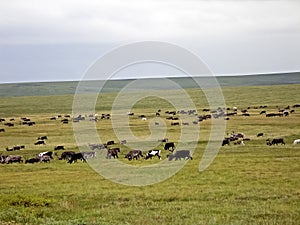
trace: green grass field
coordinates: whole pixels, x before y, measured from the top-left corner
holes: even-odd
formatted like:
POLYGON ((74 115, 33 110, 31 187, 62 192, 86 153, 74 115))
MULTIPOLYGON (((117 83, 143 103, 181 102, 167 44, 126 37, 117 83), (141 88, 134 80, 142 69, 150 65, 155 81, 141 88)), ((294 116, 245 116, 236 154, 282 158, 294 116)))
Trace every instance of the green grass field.
MULTIPOLYGON (((192 159, 177 173, 165 181, 147 186, 134 187, 115 183, 98 174, 86 163, 81 162, 70 164, 55 157, 50 163, 25 164, 0 164, 0 224, 87 224, 237 224, 300 224, 300 145, 293 145, 293 141, 300 138, 300 108, 295 108, 295 112, 286 117, 275 117, 267 118, 259 112, 263 109, 255 108, 267 104, 267 112, 278 112, 278 107, 283 108, 289 105, 299 104, 299 84, 288 85, 256 86, 228 86, 222 88, 227 108, 238 107, 238 115, 231 117, 227 122, 225 136, 233 131, 244 133, 251 141, 245 141, 245 146, 237 145, 223 146, 211 165, 204 172, 199 172, 198 167, 207 143, 211 127, 211 120, 201 122, 199 140, 192 159), (284 138, 286 145, 266 146, 266 138, 284 138), (250 117, 241 116, 240 110, 249 107, 250 117), (260 132, 264 132, 264 137, 255 137, 260 132)), ((6 127, 0 123, 0 128, 5 128, 5 132, 0 134, 0 154, 20 154, 27 158, 32 157, 39 152, 50 151, 57 145, 64 145, 69 151, 79 151, 75 140, 72 123, 62 124, 60 120, 52 121, 51 116, 72 114, 73 94, 61 95, 4 96, 0 98, 0 117, 9 120, 14 117, 15 127, 6 127), (35 147, 34 143, 38 136, 48 135, 47 145, 35 147), (37 123, 32 127, 20 125, 21 117, 27 117, 37 123), (8 153, 4 148, 25 144, 25 149, 8 153)), ((156 109, 161 109, 161 119, 165 121, 167 126, 166 135, 170 140, 177 140, 180 135, 180 128, 171 126, 164 111, 174 109, 167 101, 158 101, 154 96, 138 101, 132 109, 136 114, 129 119, 131 131, 141 139, 147 138, 151 133, 148 125, 155 116, 156 109), (138 118, 142 113, 149 118, 146 122, 138 118)), ((113 92, 105 92, 99 97, 95 110, 99 114, 111 112, 112 103, 117 94, 113 92)), ((111 120, 101 120, 96 123, 96 128, 103 141, 117 140, 113 131, 111 120)), ((205 114, 202 109, 209 107, 203 93, 197 88, 188 88, 187 91, 197 108, 200 115, 205 114)), ((158 163, 159 159, 130 161, 123 157, 130 149, 121 145, 120 161, 130 165, 142 166, 158 163)), ((176 96, 179 90, 163 90, 163 94, 176 96)), ((162 150, 162 155, 165 160, 168 151, 162 150)), ((59 157, 63 151, 56 151, 59 157)), ((156 147, 162 149, 162 145, 156 147)))

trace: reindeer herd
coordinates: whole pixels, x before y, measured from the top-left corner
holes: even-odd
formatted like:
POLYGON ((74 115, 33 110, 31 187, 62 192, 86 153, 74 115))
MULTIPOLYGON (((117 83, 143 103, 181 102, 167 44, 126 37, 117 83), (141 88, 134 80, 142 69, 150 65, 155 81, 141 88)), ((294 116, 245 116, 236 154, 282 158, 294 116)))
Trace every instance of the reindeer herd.
MULTIPOLYGON (((254 114, 248 110, 253 109, 258 110, 258 115, 265 115, 266 118, 275 117, 287 117, 296 112, 295 109, 300 107, 299 103, 294 105, 281 108, 277 108, 278 112, 267 112, 267 106, 252 107, 248 107, 239 111, 237 107, 227 108, 219 108, 214 110, 206 109, 202 110, 203 115, 199 115, 196 110, 192 110, 165 111, 164 116, 160 109, 148 116, 165 118, 166 122, 171 126, 184 126, 197 125, 209 119, 220 119, 229 120, 235 116, 249 117, 254 114), (194 118, 192 123, 182 120, 181 115, 186 115, 194 118)), ((84 162, 88 159, 94 159, 97 157, 96 152, 102 150, 106 151, 106 159, 118 159, 121 151, 121 146, 127 144, 126 140, 118 141, 117 146, 115 141, 111 140, 104 144, 88 143, 87 144, 91 151, 84 152, 66 151, 65 145, 56 145, 52 151, 41 152, 30 158, 19 155, 12 154, 8 155, 0 153, 0 163, 5 164, 15 163, 15 162, 28 164, 46 162, 50 162, 55 157, 60 160, 65 160, 71 164, 80 160, 84 162), (62 151, 60 157, 56 151, 62 151)), ((189 150, 184 150, 176 149, 176 142, 169 142, 167 138, 163 138, 159 141, 164 143, 162 149, 153 149, 149 150, 145 153, 139 149, 129 150, 124 157, 130 161, 137 160, 142 158, 146 160, 155 157, 162 159, 161 150, 171 151, 167 156, 168 160, 193 159, 189 150)), ((83 116, 81 115, 73 117, 70 115, 60 116, 60 115, 51 117, 50 120, 59 120, 63 124, 67 124, 70 122, 77 123, 87 119, 92 122, 99 122, 99 120, 109 120, 111 115, 107 114, 92 114, 83 116)), ((246 145, 244 143, 251 140, 242 133, 237 133, 233 132, 222 140, 222 146, 230 145, 232 143, 235 145, 246 145)), ((266 146, 286 145, 284 138, 271 138, 266 139, 266 146)), ((12 118, 8 120, 0 117, 0 124, 8 128, 16 126, 15 119, 12 118)), ((22 117, 18 125, 35 126, 37 123, 26 117, 22 117)), ((7 152, 20 151, 25 149, 25 145, 15 145, 11 147, 7 146, 4 150, 7 152)), ((48 140, 48 136, 39 136, 33 144, 37 146, 42 145, 46 145, 46 141, 48 140)), ((147 122, 147 115, 142 114, 135 117, 147 122)), ((127 117, 134 117, 136 113, 129 112, 127 117)), ((300 139, 296 139, 293 143, 295 145, 300 144, 300 139)), ((8 131, 4 128, 0 128, 0 134, 8 131)), ((264 133, 258 133, 256 137, 264 137, 264 133)), ((160 126, 159 122, 155 122, 155 126, 160 126)))

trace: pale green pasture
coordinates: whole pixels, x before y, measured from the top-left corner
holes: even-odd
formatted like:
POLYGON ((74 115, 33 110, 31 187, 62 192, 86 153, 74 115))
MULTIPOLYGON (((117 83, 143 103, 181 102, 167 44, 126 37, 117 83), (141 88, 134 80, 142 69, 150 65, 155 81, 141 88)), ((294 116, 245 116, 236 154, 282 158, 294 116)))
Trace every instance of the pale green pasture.
MULTIPOLYGON (((259 113, 263 110, 258 106, 267 105, 266 112, 277 112, 279 108, 299 104, 299 85, 277 85, 275 86, 237 87, 222 88, 227 108, 238 107, 239 113, 227 120, 225 136, 230 132, 243 133, 251 140, 245 142, 245 146, 232 145, 222 147, 211 165, 204 172, 199 172, 198 167, 210 134, 211 120, 201 122, 198 143, 192 159, 174 176, 162 182, 148 186, 134 187, 117 184, 101 176, 84 163, 69 164, 56 158, 49 164, 0 164, 0 224, 157 224, 300 224, 300 180, 300 145, 293 146, 293 139, 300 139, 300 108, 295 108, 296 112, 286 117, 277 117, 267 118, 259 113), (266 138, 284 138, 286 145, 266 146, 266 138), (249 107, 250 118, 242 116, 240 110, 249 107), (265 137, 259 138, 255 136, 262 131, 265 137)), ((7 154, 4 148, 16 145, 26 145, 25 149, 12 154, 21 154, 28 158, 40 152, 51 150, 57 145, 64 145, 66 149, 78 151, 73 131, 72 123, 62 124, 59 119, 55 121, 49 119, 54 115, 72 114, 73 95, 57 96, 7 97, 0 99, 0 117, 7 120, 14 118, 15 127, 6 127, 0 124, 0 128, 5 128, 6 132, 0 134, 0 154, 7 154), (44 135, 49 137, 45 146, 34 146, 37 137, 44 135), (28 117, 37 124, 31 127, 20 124, 20 117, 28 117)), ((171 126, 165 111, 175 109, 166 100, 148 97, 133 104, 132 111, 136 114, 127 120, 133 134, 142 141, 151 135, 151 129, 165 130, 167 138, 176 142, 180 136, 180 126, 171 126), (162 109, 160 119, 154 116, 158 109, 162 109), (148 117, 147 121, 141 121, 140 114, 148 117), (153 124, 156 120, 161 124, 156 128, 153 124)), ((112 120, 103 119, 95 123, 96 128, 103 141, 118 140, 112 128, 112 120)), ((116 93, 104 93, 99 97, 95 112, 99 114, 110 113, 116 93)), ((209 106, 202 92, 196 89, 187 90, 193 100, 199 115, 204 115, 203 109, 209 106)), ((123 157, 129 151, 128 147, 117 144, 115 146, 121 146, 120 161, 134 165, 142 166, 159 162, 159 159, 130 161, 123 157)), ((164 94, 176 96, 177 90, 165 90, 164 94)), ((163 160, 169 152, 162 150, 163 160)), ((158 141, 156 149, 163 149, 158 141)), ((92 124, 88 119, 82 123, 92 124)), ((56 151, 59 156, 63 151, 56 151)), ((124 112, 120 109, 116 114, 124 112)))

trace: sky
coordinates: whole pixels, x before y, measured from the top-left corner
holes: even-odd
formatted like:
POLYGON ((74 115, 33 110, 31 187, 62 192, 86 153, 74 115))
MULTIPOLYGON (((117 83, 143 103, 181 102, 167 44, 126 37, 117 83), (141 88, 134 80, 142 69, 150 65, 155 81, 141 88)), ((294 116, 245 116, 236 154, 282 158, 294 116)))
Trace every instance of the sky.
MULTIPOLYGON (((300 71, 300 1, 296 0, 168 0, 85 0, 0 0, 0 83, 17 82, 81 80, 88 68, 100 57, 118 47, 135 42, 146 41, 160 41, 174 44, 182 47, 198 55, 215 75, 233 75, 300 71)), ((144 68, 131 69, 121 75, 125 78, 129 75, 129 71, 137 77, 149 76, 149 71, 163 77, 165 73, 174 73, 173 68, 157 68, 148 65, 144 68)))

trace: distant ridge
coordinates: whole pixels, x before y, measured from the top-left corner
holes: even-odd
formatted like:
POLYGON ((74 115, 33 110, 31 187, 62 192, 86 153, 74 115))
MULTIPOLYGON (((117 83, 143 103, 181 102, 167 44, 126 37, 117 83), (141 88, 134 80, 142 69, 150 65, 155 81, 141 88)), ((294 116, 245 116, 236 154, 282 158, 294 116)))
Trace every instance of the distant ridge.
MULTIPOLYGON (((62 82, 44 82, 22 83, 18 83, 0 84, 0 97, 19 96, 37 96, 60 95, 65 95, 74 94, 78 85, 79 81, 66 81, 62 82)), ((292 73, 263 74, 255 75, 227 76, 220 76, 216 77, 221 87, 232 86, 252 86, 273 85, 296 84, 300 84, 300 72, 294 72, 292 73)), ((135 79, 125 79, 123 80, 111 80, 105 83, 105 88, 101 91, 106 92, 116 92, 129 83, 135 79)), ((198 86, 192 78, 180 77, 168 78, 179 84, 183 88, 194 88, 198 86)), ((105 81, 86 81, 86 86, 88 91, 93 92, 97 91, 97 82, 103 83, 105 81)), ((149 85, 149 82, 157 82, 160 78, 153 78, 149 79, 145 78, 149 85)), ((206 79, 204 78, 198 77, 197 79, 206 79)))
POLYGON ((274 85, 295 84, 300 84, 300 72, 295 72, 291 73, 285 73, 263 74, 254 75, 232 76, 221 76, 217 78, 221 86, 255 86, 270 85, 274 85))

